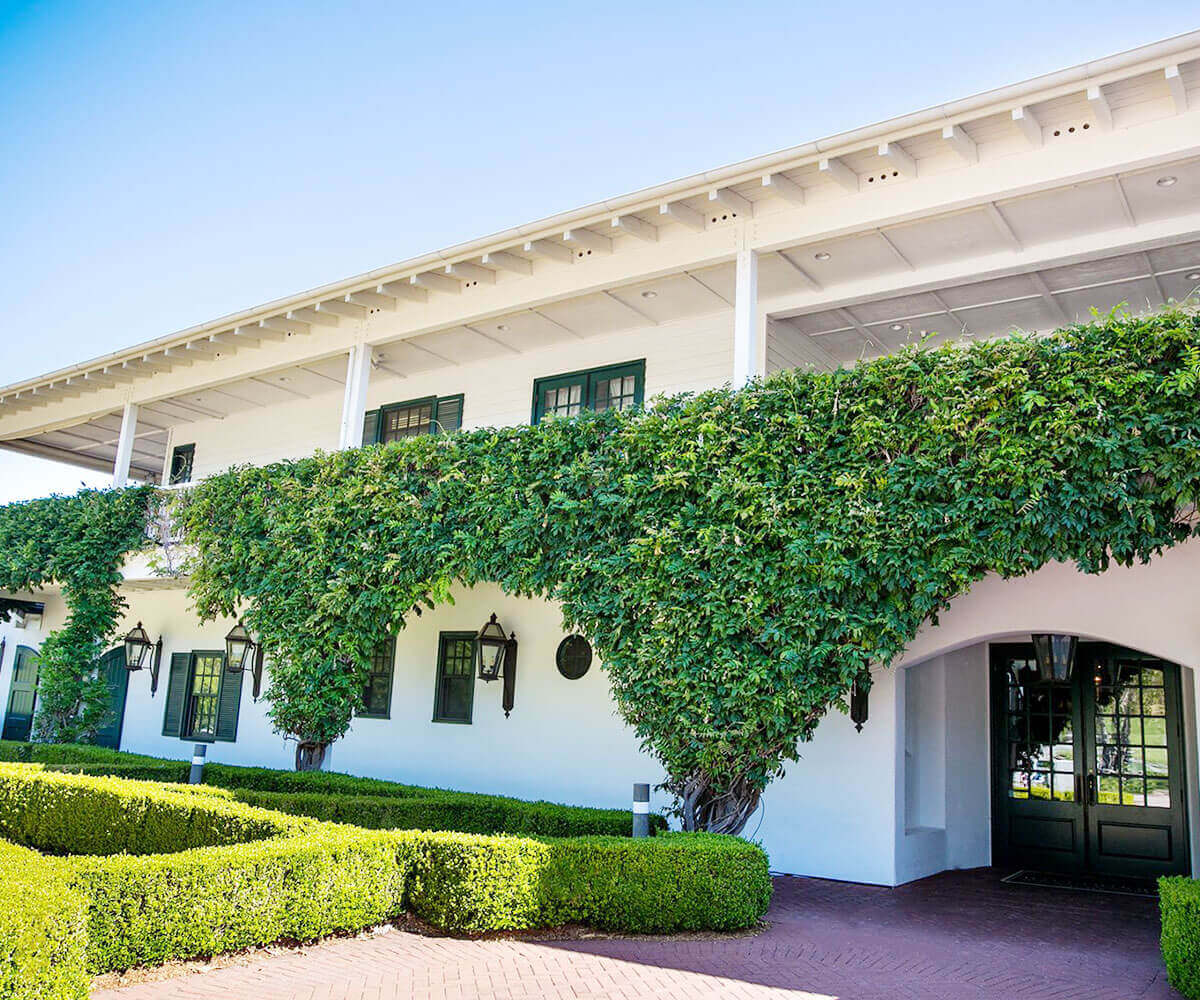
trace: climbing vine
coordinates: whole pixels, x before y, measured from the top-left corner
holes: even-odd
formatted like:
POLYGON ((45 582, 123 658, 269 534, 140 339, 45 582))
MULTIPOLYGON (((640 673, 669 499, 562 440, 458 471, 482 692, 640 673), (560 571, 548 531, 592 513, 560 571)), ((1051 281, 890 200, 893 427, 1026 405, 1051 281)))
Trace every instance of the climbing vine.
POLYGON ((68 613, 65 624, 45 638, 38 655, 38 685, 34 737, 45 740, 89 742, 106 723, 109 709, 107 683, 94 666, 112 638, 125 603, 118 590, 124 556, 145 544, 148 511, 156 491, 146 486, 117 491, 83 490, 73 496, 58 496, 0 507, 0 591, 15 592, 38 589, 55 582, 61 586, 68 613))
POLYGON ((514 594, 545 595, 560 602, 565 626, 590 635, 608 673, 619 710, 665 767, 688 827, 738 831, 770 782, 871 666, 891 662, 929 619, 988 572, 1017 577, 1054 560, 1074 561, 1086 573, 1147 558, 1196 531, 1193 502, 1200 494, 1200 323, 1194 314, 1171 310, 1145 319, 1116 315, 1057 333, 930 350, 916 348, 833 373, 784 372, 740 391, 722 389, 660 401, 641 414, 606 413, 519 427, 422 438, 262 467, 238 467, 193 487, 177 505, 193 553, 190 589, 203 616, 243 611, 271 654, 270 712, 279 731, 324 744, 345 734, 366 678, 370 651, 385 633, 398 631, 416 607, 448 601, 453 585, 492 580, 514 594))

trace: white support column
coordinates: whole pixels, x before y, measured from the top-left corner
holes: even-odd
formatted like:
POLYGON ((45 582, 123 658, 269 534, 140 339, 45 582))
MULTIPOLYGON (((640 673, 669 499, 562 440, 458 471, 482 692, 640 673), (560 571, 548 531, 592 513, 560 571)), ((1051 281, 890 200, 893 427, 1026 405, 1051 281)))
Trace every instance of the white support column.
POLYGON ((114 463, 112 484, 116 489, 128 485, 132 454, 136 433, 138 405, 127 401, 124 406, 121 426, 114 463))
POLYGON ((338 448, 343 449, 359 447, 362 443, 367 393, 373 352, 368 344, 358 342, 351 348, 348 357, 347 373, 338 448))
POLYGON ((764 374, 762 358, 766 347, 762 342, 765 324, 761 320, 758 310, 758 257, 756 252, 744 247, 737 252, 734 313, 733 388, 740 388, 751 380, 764 374))

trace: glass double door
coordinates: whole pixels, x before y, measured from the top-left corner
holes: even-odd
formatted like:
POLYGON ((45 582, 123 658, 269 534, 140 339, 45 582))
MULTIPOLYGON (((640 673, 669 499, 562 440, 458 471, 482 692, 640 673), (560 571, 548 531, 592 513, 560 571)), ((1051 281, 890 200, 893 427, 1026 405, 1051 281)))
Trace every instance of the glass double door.
POLYGON ((993 644, 991 655, 994 748, 993 811, 993 854, 996 865, 1066 871, 1086 871, 1142 877, 1190 872, 1184 803, 1182 736, 1178 666, 1136 652, 1101 643, 1080 643, 1071 680, 1042 681, 1031 644, 993 644))

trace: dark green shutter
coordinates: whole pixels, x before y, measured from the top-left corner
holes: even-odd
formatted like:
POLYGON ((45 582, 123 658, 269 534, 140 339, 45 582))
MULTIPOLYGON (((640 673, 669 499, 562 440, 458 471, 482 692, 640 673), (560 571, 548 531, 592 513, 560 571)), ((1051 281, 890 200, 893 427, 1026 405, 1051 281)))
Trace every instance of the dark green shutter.
POLYGON ((453 396, 441 397, 437 401, 436 419, 441 433, 451 433, 460 430, 462 421, 463 394, 453 396))
POLYGON ((377 443, 378 439, 381 411, 378 409, 366 412, 364 419, 362 445, 367 446, 377 443))
POLYGON ((163 727, 163 736, 179 737, 187 693, 191 653, 173 653, 171 657, 163 727))
POLYGON ((215 739, 219 741, 236 741, 239 712, 244 672, 233 673, 225 669, 222 678, 219 699, 219 708, 215 739))

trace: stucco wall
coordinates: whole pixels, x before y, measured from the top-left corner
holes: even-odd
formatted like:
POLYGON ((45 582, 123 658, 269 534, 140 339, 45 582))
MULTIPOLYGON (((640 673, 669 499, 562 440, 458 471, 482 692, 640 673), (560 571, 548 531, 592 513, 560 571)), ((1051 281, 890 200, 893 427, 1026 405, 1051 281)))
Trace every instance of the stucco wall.
MULTIPOLYGON (((536 378, 644 358, 646 362, 645 396, 704 390, 729 382, 732 370, 732 311, 661 324, 648 337, 645 329, 555 343, 539 349, 466 362, 398 378, 383 369, 374 369, 369 381, 367 408, 433 395, 464 394, 463 428, 528 424, 531 416, 532 388, 536 378)), ((342 386, 330 383, 328 394, 277 404, 175 427, 172 444, 196 444, 194 475, 201 478, 238 463, 262 464, 336 447, 343 400, 342 386)))

